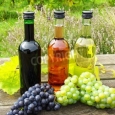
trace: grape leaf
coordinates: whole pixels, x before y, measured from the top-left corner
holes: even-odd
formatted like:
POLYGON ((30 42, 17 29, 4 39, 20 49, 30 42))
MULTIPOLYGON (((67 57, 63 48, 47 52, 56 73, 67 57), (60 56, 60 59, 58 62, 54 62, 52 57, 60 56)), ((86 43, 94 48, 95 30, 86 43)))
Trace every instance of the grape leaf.
POLYGON ((10 58, 10 60, 1 65, 0 66, 0 89, 1 89, 8 94, 12 95, 13 94, 19 90, 20 88, 19 72, 19 69, 17 69, 18 65, 18 56, 14 56, 10 58))

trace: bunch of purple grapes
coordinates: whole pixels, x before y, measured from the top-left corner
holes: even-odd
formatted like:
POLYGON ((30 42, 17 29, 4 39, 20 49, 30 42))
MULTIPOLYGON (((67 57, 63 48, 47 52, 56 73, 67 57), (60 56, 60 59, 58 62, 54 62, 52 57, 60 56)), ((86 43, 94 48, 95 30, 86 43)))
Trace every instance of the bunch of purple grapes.
POLYGON ((36 84, 28 89, 28 91, 27 91, 20 97, 18 99, 11 108, 11 110, 6 114, 9 115, 32 115, 30 114, 34 115, 37 115, 37 113, 43 110, 47 110, 48 111, 52 110, 56 110, 60 109, 60 104, 55 101, 54 89, 47 83, 45 83, 41 85, 37 84, 36 84))

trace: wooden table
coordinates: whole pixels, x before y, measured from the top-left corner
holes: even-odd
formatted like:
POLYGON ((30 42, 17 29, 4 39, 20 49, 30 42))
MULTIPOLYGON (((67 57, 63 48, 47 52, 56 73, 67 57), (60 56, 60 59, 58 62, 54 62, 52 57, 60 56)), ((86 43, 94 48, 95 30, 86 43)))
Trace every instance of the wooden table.
MULTIPOLYGON (((115 115, 115 108, 113 109, 97 109, 94 107, 88 106, 79 102, 77 102, 77 103, 73 105, 69 105, 64 107, 61 107, 61 109, 57 111, 53 111, 47 112, 49 111, 43 111, 38 114, 41 115, 115 115)), ((2 91, 0 91, 0 115, 6 115, 6 114, 10 109, 10 108, 13 104, 18 98, 20 96, 19 93, 17 93, 11 96, 7 94, 2 91)), ((114 69, 115 71, 115 54, 108 54, 104 55, 97 55, 98 60, 97 63, 97 64, 100 63, 104 65, 107 70, 110 69, 114 69)), ((100 73, 101 81, 102 79, 103 84, 107 85, 111 87, 115 87, 115 79, 112 78, 112 72, 108 72, 106 73, 100 73)), ((7 57, 6 59, 4 58, 0 58, 0 64, 7 60, 7 57)), ((47 80, 47 76, 44 77, 46 78, 42 77, 42 80, 47 80)))

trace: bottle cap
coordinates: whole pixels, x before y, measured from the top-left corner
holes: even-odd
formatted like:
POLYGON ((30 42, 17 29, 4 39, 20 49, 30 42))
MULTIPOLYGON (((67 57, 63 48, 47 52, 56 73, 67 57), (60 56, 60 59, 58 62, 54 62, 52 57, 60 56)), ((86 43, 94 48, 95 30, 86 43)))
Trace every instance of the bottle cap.
POLYGON ((91 11, 85 10, 87 11, 82 11, 82 18, 86 19, 90 19, 94 16, 92 14, 94 13, 91 11))
POLYGON ((26 19, 34 19, 34 12, 28 11, 23 13, 23 18, 26 19))
POLYGON ((65 11, 60 10, 56 10, 55 12, 54 10, 54 18, 59 19, 63 19, 65 16, 65 11))

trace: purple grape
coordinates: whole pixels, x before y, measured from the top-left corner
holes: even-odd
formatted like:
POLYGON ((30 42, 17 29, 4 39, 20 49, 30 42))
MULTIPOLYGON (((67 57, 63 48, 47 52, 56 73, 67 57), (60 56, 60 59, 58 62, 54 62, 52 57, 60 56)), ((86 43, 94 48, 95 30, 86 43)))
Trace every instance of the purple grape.
POLYGON ((11 110, 6 114, 9 115, 13 115, 13 112, 11 110))
POLYGON ((41 87, 41 91, 45 91, 45 86, 42 85, 41 87))
POLYGON ((35 86, 36 88, 40 88, 40 85, 39 84, 35 84, 35 86))
POLYGON ((18 110, 16 109, 14 109, 13 112, 13 114, 18 114, 18 110))
POLYGON ((41 102, 42 105, 46 105, 46 99, 42 99, 41 102))
POLYGON ((31 87, 27 90, 30 92, 34 91, 33 90, 33 88, 31 87))
POLYGON ((40 95, 36 95, 35 98, 35 99, 37 102, 41 100, 41 99, 40 95))
POLYGON ((37 106, 37 102, 35 101, 33 102, 34 106, 37 106))
POLYGON ((21 109, 18 114, 20 115, 24 115, 24 113, 21 109))
POLYGON ((32 94, 29 98, 30 101, 34 101, 35 99, 35 98, 32 94))
POLYGON ((33 96, 37 95, 37 91, 35 90, 34 89, 31 93, 33 96))
POLYGON ((54 95, 49 95, 48 100, 51 101, 49 102, 54 101, 54 95))
POLYGON ((38 94, 42 97, 40 98, 43 98, 45 97, 45 93, 44 92, 40 92, 40 94, 38 94))
POLYGON ((29 99, 27 98, 25 98, 24 101, 24 105, 29 105, 31 103, 29 99))
POLYGON ((19 101, 18 103, 19 107, 23 107, 24 105, 23 101, 19 101))
POLYGON ((29 105, 28 108, 29 110, 33 110, 35 106, 34 105, 33 103, 29 105))
POLYGON ((46 98, 50 95, 49 94, 48 92, 45 92, 45 96, 46 98))
POLYGON ((14 109, 18 109, 19 107, 18 103, 17 101, 14 105, 14 109))
POLYGON ((37 95, 38 94, 42 91, 38 88, 36 88, 37 95))
POLYGON ((42 109, 42 107, 40 106, 38 106, 38 110, 41 111, 42 109))
POLYGON ((48 105, 46 108, 47 111, 51 111, 51 109, 48 105))
POLYGON ((49 102, 48 106, 51 108, 53 108, 55 106, 55 102, 49 102))
POLYGON ((61 106, 60 105, 58 102, 56 105, 55 103, 54 110, 59 110, 61 106))
POLYGON ((27 114, 31 114, 32 112, 29 108, 27 111, 27 114))

